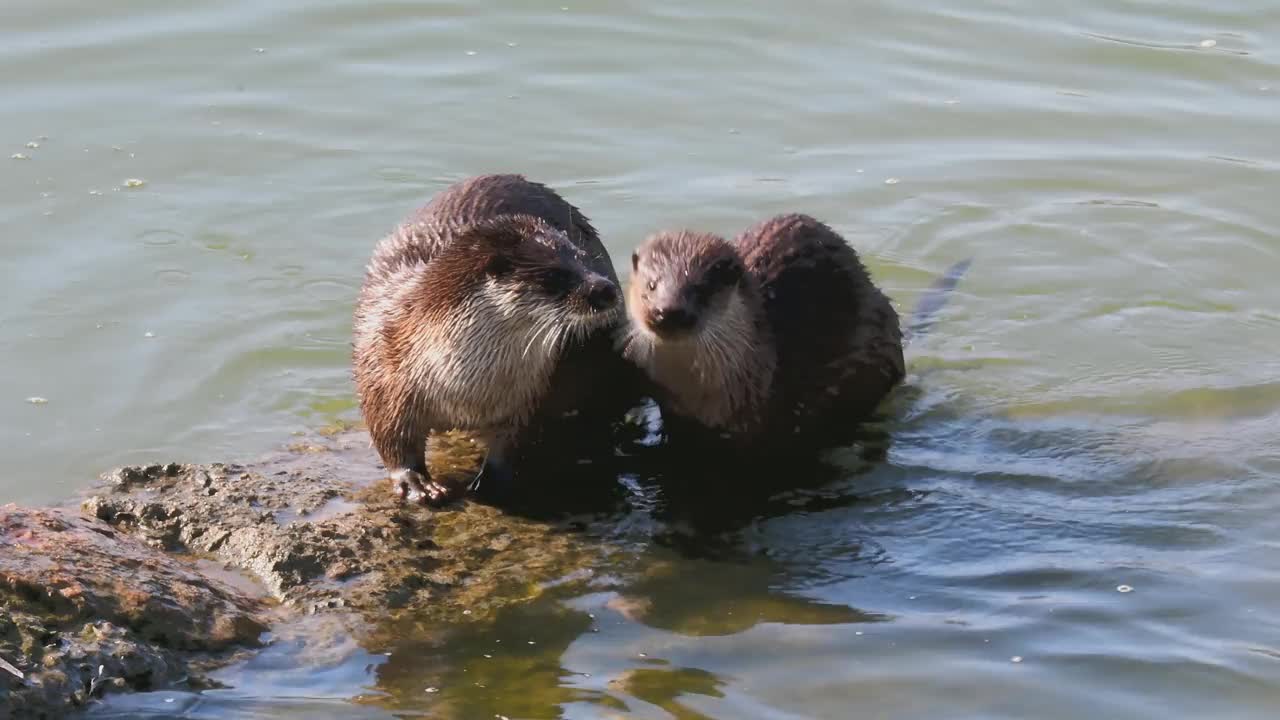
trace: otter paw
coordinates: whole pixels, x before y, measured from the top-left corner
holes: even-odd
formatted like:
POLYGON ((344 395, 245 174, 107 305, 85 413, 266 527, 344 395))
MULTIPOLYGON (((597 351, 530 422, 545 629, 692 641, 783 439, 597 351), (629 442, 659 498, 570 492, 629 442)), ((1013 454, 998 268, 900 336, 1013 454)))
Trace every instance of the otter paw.
POLYGON ((400 469, 390 474, 394 490, 402 501, 406 501, 435 506, 441 505, 449 501, 454 496, 455 492, 452 488, 421 473, 410 469, 400 469))
POLYGON ((393 489, 401 500, 409 499, 413 496, 425 492, 425 484, 429 481, 425 475, 409 469, 400 469, 390 473, 389 476, 392 482, 393 489))
POLYGON ((423 494, 416 500, 422 504, 434 507, 442 506, 455 499, 461 494, 460 489, 434 480, 428 480, 423 487, 423 494))

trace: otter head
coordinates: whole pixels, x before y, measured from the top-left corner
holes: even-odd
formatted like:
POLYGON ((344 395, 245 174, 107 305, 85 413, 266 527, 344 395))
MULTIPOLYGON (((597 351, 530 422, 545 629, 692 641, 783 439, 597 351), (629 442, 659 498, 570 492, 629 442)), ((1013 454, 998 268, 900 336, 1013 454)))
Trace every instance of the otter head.
POLYGON ((718 320, 733 308, 745 276, 743 262, 732 246, 716 235, 683 231, 672 233, 661 233, 647 239, 632 255, 633 274, 630 286, 628 309, 633 327, 662 341, 677 342, 696 339, 700 334, 718 326, 718 320))
POLYGON ((735 247, 716 235, 683 231, 658 234, 647 239, 633 254, 627 307, 630 323, 622 342, 624 355, 643 370, 663 389, 667 401, 677 413, 695 418, 707 426, 733 430, 752 425, 770 388, 775 357, 768 335, 758 290, 735 247))
POLYGON ((456 282, 473 283, 472 288, 497 314, 514 321, 524 319, 558 342, 581 336, 597 328, 616 322, 621 308, 619 289, 611 279, 591 269, 586 251, 574 244, 564 232, 540 218, 521 215, 510 215, 467 226, 458 233, 441 265, 456 282))

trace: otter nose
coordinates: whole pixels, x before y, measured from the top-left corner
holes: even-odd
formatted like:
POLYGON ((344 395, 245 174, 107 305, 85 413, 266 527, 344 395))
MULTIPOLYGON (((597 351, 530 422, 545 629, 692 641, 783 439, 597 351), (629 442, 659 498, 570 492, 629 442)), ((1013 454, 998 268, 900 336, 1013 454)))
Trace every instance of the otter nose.
POLYGON ((618 292, 613 283, 603 279, 590 281, 586 290, 586 301, 593 310, 601 311, 611 308, 618 302, 618 292))
POLYGON ((671 307, 667 308, 653 308, 649 314, 648 323, 653 330, 660 332, 684 331, 692 329, 696 323, 696 316, 684 308, 678 307, 671 307))

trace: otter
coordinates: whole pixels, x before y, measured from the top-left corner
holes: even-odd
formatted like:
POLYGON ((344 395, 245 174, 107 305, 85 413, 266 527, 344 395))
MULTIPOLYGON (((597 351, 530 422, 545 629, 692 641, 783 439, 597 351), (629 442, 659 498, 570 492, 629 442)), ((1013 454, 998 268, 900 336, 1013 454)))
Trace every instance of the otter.
POLYGON ((730 241, 712 234, 688 231, 658 233, 645 240, 632 255, 632 276, 627 293, 628 324, 622 339, 622 353, 653 380, 668 440, 692 434, 715 443, 724 440, 751 455, 812 451, 845 443, 904 376, 903 338, 898 315, 887 297, 874 284, 855 251, 829 226, 805 214, 784 214, 765 220, 730 241))
POLYGON ((464 491, 433 479, 425 463, 429 432, 456 429, 476 434, 484 443, 487 455, 471 488, 486 478, 500 485, 512 478, 511 456, 517 448, 536 442, 547 422, 599 406, 623 365, 610 340, 623 319, 617 278, 609 255, 586 216, 549 187, 515 174, 475 176, 447 187, 375 246, 354 310, 353 372, 360 408, 373 442, 400 497, 440 506, 464 491))

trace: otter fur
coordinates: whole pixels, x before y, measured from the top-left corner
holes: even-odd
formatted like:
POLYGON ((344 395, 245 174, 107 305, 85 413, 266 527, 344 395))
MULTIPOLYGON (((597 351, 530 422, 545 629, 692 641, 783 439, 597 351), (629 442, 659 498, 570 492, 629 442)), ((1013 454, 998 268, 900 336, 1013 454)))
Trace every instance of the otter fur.
POLYGON ((626 301, 630 321, 623 340, 623 355, 646 373, 655 386, 668 438, 678 442, 683 434, 730 443, 740 449, 770 453, 813 450, 843 444, 904 376, 903 338, 898 315, 887 298, 873 283, 855 251, 832 228, 805 214, 786 214, 763 221, 730 241, 712 234, 686 231, 659 233, 647 239, 632 255, 633 272, 626 301))
POLYGON ((597 422, 608 420, 594 416, 625 367, 610 343, 622 317, 617 277, 607 252, 587 217, 547 186, 511 174, 476 176, 446 188, 376 245, 357 300, 354 315, 353 367, 360 407, 374 445, 400 494, 431 504, 444 503, 462 490, 431 479, 425 456, 429 432, 456 429, 471 432, 483 439, 488 453, 480 476, 500 483, 511 476, 510 459, 518 448, 536 443, 543 426, 563 416, 585 414, 597 422))

